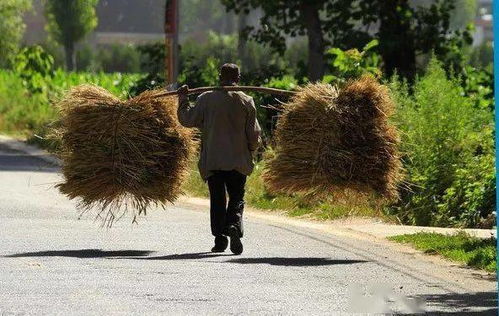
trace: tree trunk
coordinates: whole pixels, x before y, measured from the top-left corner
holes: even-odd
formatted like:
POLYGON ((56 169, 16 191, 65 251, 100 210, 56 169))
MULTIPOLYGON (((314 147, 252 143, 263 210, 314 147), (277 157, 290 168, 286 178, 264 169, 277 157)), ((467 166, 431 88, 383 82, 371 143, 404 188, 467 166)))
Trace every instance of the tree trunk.
POLYGON ((246 45, 247 41, 246 38, 243 38, 243 32, 247 25, 247 21, 248 15, 241 11, 238 16, 238 44, 237 46, 238 56, 242 63, 242 67, 246 66, 246 45))
POLYGON ((414 38, 411 32, 411 19, 407 18, 401 17, 405 12, 410 10, 409 6, 405 0, 380 1, 378 15, 380 22, 379 36, 380 50, 384 65, 384 70, 387 76, 392 76, 396 71, 401 76, 411 81, 414 77, 416 72, 416 58, 414 38))
POLYGON ((229 35, 234 33, 234 25, 235 15, 232 13, 225 13, 225 26, 224 28, 225 34, 229 34, 229 35))
POLYGON ((309 53, 308 60, 308 75, 311 82, 317 81, 322 79, 325 70, 324 51, 324 41, 320 18, 319 17, 319 9, 316 5, 310 4, 303 4, 301 7, 301 16, 307 32, 308 40, 308 49, 309 53))
POLYGON ((64 48, 65 48, 66 66, 66 70, 69 71, 73 71, 75 70, 76 60, 76 55, 74 47, 74 43, 67 43, 64 48))

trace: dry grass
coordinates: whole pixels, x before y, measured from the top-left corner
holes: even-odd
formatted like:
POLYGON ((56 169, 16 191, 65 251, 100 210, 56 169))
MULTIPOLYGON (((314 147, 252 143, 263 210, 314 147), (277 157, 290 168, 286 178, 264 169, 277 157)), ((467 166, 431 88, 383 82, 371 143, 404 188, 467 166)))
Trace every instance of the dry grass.
POLYGON ((191 131, 181 126, 176 118, 177 97, 154 98, 155 91, 148 91, 128 101, 122 101, 103 89, 92 85, 81 85, 72 89, 58 104, 61 115, 61 121, 55 133, 62 140, 59 155, 63 163, 62 170, 65 180, 58 186, 61 192, 71 198, 78 198, 81 211, 97 210, 97 217, 101 219, 104 225, 110 225, 127 213, 131 213, 135 222, 138 215, 145 214, 150 204, 163 206, 169 202, 174 202, 181 192, 181 183, 186 175, 195 146, 191 131))
POLYGON ((264 175, 265 182, 269 191, 293 194, 299 192, 314 196, 323 195, 345 197, 355 194, 366 195, 373 193, 382 200, 392 200, 397 198, 397 185, 401 179, 401 164, 397 147, 399 139, 396 129, 387 121, 395 108, 389 96, 388 89, 369 76, 365 76, 348 83, 340 90, 330 85, 318 83, 305 86, 285 106, 276 128, 275 137, 276 148, 274 156, 268 161, 264 175))

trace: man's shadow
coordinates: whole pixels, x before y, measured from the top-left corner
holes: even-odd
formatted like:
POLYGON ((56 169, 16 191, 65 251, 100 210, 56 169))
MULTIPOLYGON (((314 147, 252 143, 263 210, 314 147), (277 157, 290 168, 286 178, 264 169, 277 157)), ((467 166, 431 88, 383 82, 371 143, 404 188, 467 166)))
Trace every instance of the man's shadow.
MULTIPOLYGON (((9 258, 32 257, 62 257, 85 258, 102 258, 117 259, 140 260, 194 260, 218 257, 224 257, 233 258, 234 256, 230 253, 223 253, 201 252, 194 253, 174 254, 162 256, 148 256, 156 251, 144 250, 121 250, 107 251, 99 249, 82 249, 78 250, 44 251, 21 253, 3 256, 9 258)), ((332 265, 353 264, 367 262, 363 260, 354 260, 346 259, 342 260, 318 257, 268 257, 250 258, 241 257, 219 262, 222 263, 252 264, 267 264, 277 266, 323 266, 332 265)))
POLYGON ((8 258, 31 257, 63 257, 86 258, 95 258, 118 257, 134 257, 147 256, 155 251, 143 250, 121 250, 107 251, 99 249, 81 249, 79 250, 71 250, 49 251, 28 252, 9 255, 3 256, 8 258))
MULTIPOLYGON (((220 263, 253 264, 267 264, 277 266, 322 266, 335 265, 350 264, 363 263, 368 261, 362 260, 357 260, 343 259, 345 260, 316 257, 270 257, 248 258, 242 257, 243 258, 230 259, 220 263)), ((176 254, 163 256, 149 257, 123 258, 121 259, 150 260, 182 260, 201 259, 217 257, 227 257, 232 258, 235 256, 230 253, 222 253, 201 252, 195 253, 176 254)), ((119 257, 114 259, 120 259, 119 257)))

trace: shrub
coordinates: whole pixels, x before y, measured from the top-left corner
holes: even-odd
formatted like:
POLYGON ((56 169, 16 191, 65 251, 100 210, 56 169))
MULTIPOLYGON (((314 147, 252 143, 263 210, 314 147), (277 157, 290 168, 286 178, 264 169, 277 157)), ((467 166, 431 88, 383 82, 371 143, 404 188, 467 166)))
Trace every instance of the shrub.
POLYGON ((138 47, 141 56, 140 59, 140 65, 141 71, 147 73, 141 76, 130 88, 130 95, 135 96, 145 91, 161 87, 164 87, 166 81, 165 74, 165 62, 166 58, 164 44, 160 42, 147 44, 138 47))
POLYGON ((331 61, 329 65, 329 69, 330 73, 324 77, 324 82, 338 84, 344 83, 348 80, 357 78, 367 73, 371 74, 377 77, 381 77, 381 72, 379 68, 379 64, 382 58, 372 50, 378 45, 378 40, 373 40, 365 45, 362 51, 358 51, 357 49, 352 49, 344 51, 339 48, 332 48, 328 50, 328 54, 331 58, 331 61))
MULTIPOLYGON (((293 71, 297 66, 290 63, 288 59, 273 53, 271 49, 253 41, 248 41, 244 43, 244 48, 241 55, 239 53, 237 35, 219 35, 210 31, 205 42, 201 43, 194 40, 187 40, 182 46, 180 52, 180 61, 181 77, 184 82, 195 84, 206 84, 211 83, 206 81, 197 82, 198 76, 204 70, 208 67, 210 62, 216 60, 217 74, 219 65, 229 62, 236 63, 241 67, 241 83, 247 85, 266 85, 272 77, 281 77, 286 74, 294 75, 293 71)), ((214 84, 219 80, 216 76, 214 84)))
POLYGON ((21 51, 14 59, 14 69, 21 79, 24 87, 28 89, 32 93, 38 93, 47 92, 45 81, 54 76, 54 61, 53 57, 44 51, 42 47, 38 46, 31 46, 23 48, 21 51))
POLYGON ((493 197, 495 190, 495 174, 493 160, 493 114, 487 109, 475 106, 473 99, 464 95, 458 79, 448 79, 440 63, 434 59, 429 64, 426 74, 415 81, 411 95, 407 85, 394 78, 391 83, 391 89, 398 106, 397 123, 402 131, 402 147, 408 183, 402 190, 402 200, 388 211, 398 216, 405 223, 420 225, 475 226, 480 219, 490 215, 496 206, 493 197))
POLYGON ((490 66, 483 68, 475 68, 468 65, 462 69, 464 70, 459 75, 460 82, 463 89, 463 94, 468 97, 471 98, 476 108, 484 108, 494 111, 494 77, 491 64, 490 66))
POLYGON ((142 55, 139 49, 135 45, 125 44, 112 44, 108 45, 102 45, 97 47, 93 47, 86 45, 80 48, 77 53, 77 69, 80 71, 87 71, 94 72, 103 71, 107 73, 119 72, 128 73, 137 73, 141 71, 141 61, 142 55))
POLYGON ((486 67, 492 64, 493 62, 493 47, 492 42, 488 41, 490 42, 485 42, 483 43, 479 46, 473 49, 472 53, 471 51, 470 62, 471 64, 476 67, 486 67))
POLYGON ((109 73, 117 72, 132 73, 138 73, 140 70, 140 60, 141 56, 137 49, 134 45, 126 45, 114 44, 112 45, 104 46, 99 48, 97 57, 98 61, 101 66, 103 71, 109 73))
POLYGON ((23 134, 27 131, 34 130, 54 119, 56 112, 49 104, 46 95, 38 93, 32 94, 26 87, 22 78, 12 71, 0 70, 0 130, 6 132, 18 134, 23 134))

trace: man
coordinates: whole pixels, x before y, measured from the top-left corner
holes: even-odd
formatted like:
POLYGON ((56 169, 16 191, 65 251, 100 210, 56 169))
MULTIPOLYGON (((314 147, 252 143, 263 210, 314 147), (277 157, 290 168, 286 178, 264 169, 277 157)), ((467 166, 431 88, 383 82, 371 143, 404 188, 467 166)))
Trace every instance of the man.
MULTIPOLYGON (((201 131, 201 153, 198 165, 201 176, 208 183, 210 195, 210 212, 211 230, 215 238, 215 244, 211 252, 224 252, 228 245, 228 240, 226 236, 230 236, 230 250, 237 255, 243 253, 243 246, 240 239, 243 235, 243 224, 242 220, 246 177, 253 171, 253 153, 259 145, 261 129, 256 117, 256 110, 253 98, 241 92, 232 92, 217 90, 201 94, 197 99, 195 105, 191 106, 187 98, 188 86, 185 85, 178 89, 179 99, 178 117, 181 124, 186 127, 198 127, 201 131), (226 192, 229 198, 228 205, 226 199, 226 192)), ((234 64, 224 64, 221 68, 219 76, 220 85, 225 86, 237 85, 240 79, 240 74, 238 66, 234 64)))

